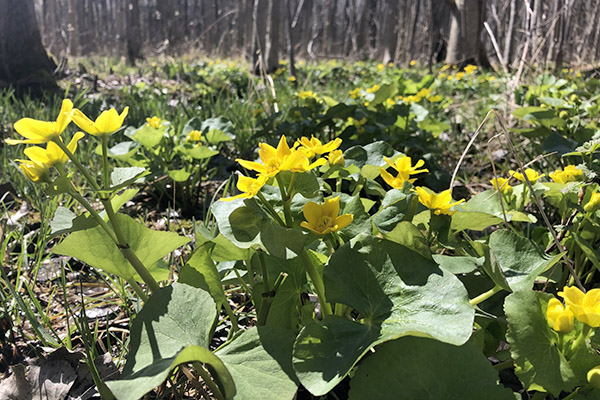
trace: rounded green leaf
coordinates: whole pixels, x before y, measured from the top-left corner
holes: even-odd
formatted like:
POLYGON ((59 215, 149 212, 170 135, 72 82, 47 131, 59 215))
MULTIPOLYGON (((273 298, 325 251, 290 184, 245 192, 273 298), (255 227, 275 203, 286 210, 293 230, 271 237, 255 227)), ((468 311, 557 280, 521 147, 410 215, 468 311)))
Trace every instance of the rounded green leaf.
POLYGON ((376 347, 376 352, 362 363, 350 384, 351 388, 349 396, 350 400, 368 399, 393 399, 397 400, 430 399, 446 399, 450 398, 463 399, 514 400, 513 392, 498 384, 498 375, 490 363, 476 347, 469 342, 459 347, 424 338, 406 337, 376 347))

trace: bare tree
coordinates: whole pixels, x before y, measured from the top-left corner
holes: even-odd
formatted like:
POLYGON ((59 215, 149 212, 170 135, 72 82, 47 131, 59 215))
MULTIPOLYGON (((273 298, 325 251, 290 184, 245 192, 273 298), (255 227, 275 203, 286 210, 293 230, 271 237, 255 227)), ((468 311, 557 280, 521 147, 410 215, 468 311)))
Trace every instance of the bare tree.
POLYGON ((20 89, 55 88, 56 84, 53 74, 56 64, 47 54, 42 44, 36 19, 33 0, 0 0, 0 87, 14 86, 20 89))

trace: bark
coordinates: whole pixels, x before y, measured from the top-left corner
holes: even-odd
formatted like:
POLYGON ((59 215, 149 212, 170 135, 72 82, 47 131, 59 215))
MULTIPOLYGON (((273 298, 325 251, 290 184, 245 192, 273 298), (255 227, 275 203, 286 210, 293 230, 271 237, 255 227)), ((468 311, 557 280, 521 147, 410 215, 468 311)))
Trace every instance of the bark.
POLYGON ((14 86, 19 90, 29 90, 36 92, 42 89, 56 89, 56 82, 52 72, 56 69, 56 64, 47 54, 42 44, 35 13, 33 0, 0 0, 0 87, 14 86))
POLYGON ((127 21, 126 32, 126 39, 127 57, 129 64, 133 66, 137 60, 142 58, 141 49, 142 47, 141 42, 141 38, 139 33, 140 29, 140 22, 139 17, 140 13, 138 0, 127 0, 127 4, 126 17, 127 21))
POLYGON ((446 57, 445 62, 451 65, 465 65, 470 63, 487 65, 488 61, 483 56, 480 38, 483 25, 484 10, 485 4, 482 0, 452 0, 450 6, 450 30, 448 40, 446 57))

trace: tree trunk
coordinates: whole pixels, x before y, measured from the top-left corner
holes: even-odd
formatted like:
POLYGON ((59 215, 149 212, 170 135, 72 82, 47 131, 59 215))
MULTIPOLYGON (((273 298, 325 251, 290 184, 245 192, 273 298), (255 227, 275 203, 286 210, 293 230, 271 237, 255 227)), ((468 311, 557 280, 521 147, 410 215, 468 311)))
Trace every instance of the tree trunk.
POLYGON ((136 60, 142 58, 141 51, 140 23, 139 16, 140 14, 138 0, 127 0, 126 21, 127 19, 126 28, 126 40, 127 58, 130 65, 135 65, 136 60))
POLYGON ((53 75, 56 65, 46 52, 42 44, 36 18, 33 0, 0 0, 0 88, 13 86, 20 90, 27 90, 52 89, 56 88, 56 82, 53 75))
POLYGON ((446 58, 445 63, 452 65, 465 65, 470 63, 484 65, 488 65, 488 61, 483 56, 480 40, 480 35, 482 30, 484 19, 485 2, 480 0, 450 0, 450 30, 448 40, 446 58))

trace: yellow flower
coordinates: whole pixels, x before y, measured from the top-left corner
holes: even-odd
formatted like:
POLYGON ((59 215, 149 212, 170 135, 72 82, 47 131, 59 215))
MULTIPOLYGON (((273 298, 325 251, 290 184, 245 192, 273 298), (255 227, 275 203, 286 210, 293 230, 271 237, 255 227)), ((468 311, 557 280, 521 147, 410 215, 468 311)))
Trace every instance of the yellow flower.
POLYGON ((315 155, 321 155, 332 151, 338 148, 342 142, 343 139, 337 138, 325 144, 324 144, 318 139, 313 136, 312 135, 310 140, 305 137, 300 138, 296 143, 296 146, 301 146, 299 149, 305 153, 307 157, 311 158, 315 155))
POLYGON ((198 142, 202 140, 202 132, 197 130, 193 130, 191 131, 190 131, 186 139, 186 141, 191 141, 198 142))
POLYGON ((444 72, 440 73, 439 73, 438 77, 439 79, 443 79, 447 77, 448 76, 447 73, 442 73, 444 72))
POLYGON ((564 168, 564 170, 558 169, 548 175, 554 182, 559 183, 566 183, 570 182, 577 181, 583 176, 583 172, 574 165, 569 165, 564 168))
POLYGON ((251 198, 257 195, 261 188, 264 186, 268 179, 266 176, 260 175, 255 179, 241 175, 239 175, 236 186, 242 193, 238 195, 231 197, 225 198, 221 198, 222 201, 231 201, 240 198, 251 198))
POLYGON ((418 199, 422 204, 431 210, 433 210, 436 215, 444 214, 453 216, 454 212, 450 210, 452 207, 465 201, 466 200, 462 199, 460 201, 452 203, 453 199, 452 198, 450 189, 444 191, 439 194, 436 194, 422 187, 416 187, 415 189, 418 195, 418 199))
POLYGON ((377 92, 380 88, 380 86, 376 84, 373 85, 373 86, 365 90, 369 93, 373 93, 377 92))
POLYGON ((434 103, 436 102, 440 102, 442 100, 442 96, 440 95, 435 95, 428 98, 429 101, 434 103))
POLYGON ((423 97, 427 97, 431 92, 431 90, 427 88, 423 88, 417 92, 416 95, 416 96, 423 97))
POLYGON ((357 88, 350 91, 349 94, 352 99, 356 99, 361 97, 361 91, 363 91, 359 88, 357 88))
POLYGON ((305 172, 322 165, 326 163, 326 159, 320 159, 311 164, 307 156, 301 151, 289 148, 285 137, 283 134, 276 149, 265 143, 260 143, 259 156, 263 164, 257 162, 238 159, 235 160, 244 168, 256 171, 260 174, 271 178, 281 171, 289 170, 293 172, 305 172))
POLYGON ((296 81, 296 77, 294 76, 290 76, 286 79, 291 82, 295 82, 296 81))
POLYGON ((596 389, 600 389, 600 365, 589 370, 587 374, 587 380, 591 385, 592 387, 596 389))
POLYGON ((324 204, 318 204, 314 202, 308 202, 303 209, 303 213, 306 220, 301 222, 301 226, 319 235, 324 235, 331 232, 339 231, 349 225, 353 220, 353 214, 344 214, 338 216, 340 208, 339 201, 339 196, 332 199, 327 199, 324 204))
POLYGON ((499 177, 497 178, 493 178, 490 182, 496 190, 500 190, 503 194, 508 195, 510 195, 513 191, 513 187, 508 184, 508 179, 507 179, 499 177))
POLYGON ((115 108, 111 108, 110 110, 104 111, 97 117, 95 121, 91 121, 84 113, 77 109, 73 110, 73 120, 78 127, 92 135, 101 137, 110 135, 120 129, 126 116, 127 116, 129 107, 125 107, 121 114, 119 115, 115 108))
POLYGON ((317 95, 314 92, 310 91, 302 91, 298 92, 298 97, 302 99, 313 98, 313 99, 317 99, 317 95))
POLYGON ((441 69, 441 71, 445 71, 449 69, 450 67, 450 65, 448 64, 444 64, 441 69))
MULTIPOLYGON (((412 175, 420 173, 429 172, 428 169, 418 169, 424 165, 424 160, 418 160, 414 166, 412 165, 412 161, 411 157, 404 156, 397 158, 394 163, 388 158, 384 156, 384 160, 390 167, 394 168, 397 172, 402 173, 407 173, 408 175, 412 175)), ((413 183, 416 178, 411 181, 413 183)))
POLYGON ((595 212, 600 209, 600 193, 596 192, 593 192, 591 196, 589 201, 584 205, 584 210, 587 212, 595 212))
POLYGON ((413 66, 416 65, 416 60, 411 60, 409 64, 411 65, 409 66, 413 66))
POLYGON ((465 73, 463 72, 460 72, 456 73, 456 78, 457 80, 461 80, 464 77, 465 73))
POLYGON ((46 182, 50 182, 50 174, 48 166, 44 164, 34 161, 30 160, 26 160, 16 159, 19 163, 19 167, 26 177, 30 180, 34 182, 40 182, 38 181, 46 182))
POLYGON ((463 68, 466 74, 471 74, 477 70, 478 68, 477 66, 470 64, 463 68))
POLYGON ((345 160, 343 156, 343 152, 340 150, 335 150, 331 152, 330 152, 327 157, 328 160, 330 165, 334 165, 345 166, 345 160))
MULTIPOLYGON (((50 167, 66 163, 68 161, 68 157, 56 143, 52 142, 48 142, 46 148, 46 149, 36 146, 32 146, 25 149, 24 152, 30 160, 50 167)), ((67 147, 72 154, 76 151, 78 141, 84 136, 84 132, 77 132, 67 146, 67 147)))
POLYGON ((575 287, 564 287, 562 292, 558 293, 565 301, 567 307, 579 321, 593 327, 600 327, 600 289, 593 289, 584 294, 581 290, 575 287))
POLYGON ((160 128, 162 121, 159 117, 155 116, 154 116, 150 118, 146 118, 146 121, 148 125, 156 129, 160 128))
MULTIPOLYGON (((530 168, 526 168, 525 173, 528 179, 531 183, 533 183, 542 177, 546 175, 544 174, 539 175, 536 171, 530 168)), ((520 181, 525 182, 525 178, 523 174, 520 172, 515 171, 510 169, 509 174, 515 178, 520 181)))
POLYGON ((25 140, 10 139, 6 139, 6 143, 12 145, 22 143, 40 144, 51 141, 59 136, 64 131, 71 121, 72 116, 73 104, 70 99, 63 99, 61 109, 57 117, 56 121, 42 121, 30 118, 22 118, 14 124, 14 129, 22 136, 26 138, 25 140))
POLYGON ((385 69, 385 65, 381 63, 380 62, 377 66, 377 70, 379 71, 383 71, 385 69))
POLYGON ((561 302, 557 298, 552 298, 548 303, 546 315, 549 326, 556 331, 562 333, 568 333, 572 331, 574 326, 574 315, 568 307, 565 308, 561 302))

